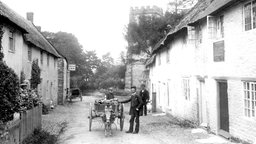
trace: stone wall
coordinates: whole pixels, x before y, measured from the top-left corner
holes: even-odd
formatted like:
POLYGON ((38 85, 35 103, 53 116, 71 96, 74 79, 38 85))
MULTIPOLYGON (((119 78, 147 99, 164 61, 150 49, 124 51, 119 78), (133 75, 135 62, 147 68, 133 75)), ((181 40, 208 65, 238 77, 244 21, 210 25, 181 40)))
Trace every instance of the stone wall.
POLYGON ((64 104, 66 99, 67 90, 70 88, 69 83, 70 76, 67 67, 68 66, 66 60, 63 58, 59 58, 58 61, 58 104, 64 104))

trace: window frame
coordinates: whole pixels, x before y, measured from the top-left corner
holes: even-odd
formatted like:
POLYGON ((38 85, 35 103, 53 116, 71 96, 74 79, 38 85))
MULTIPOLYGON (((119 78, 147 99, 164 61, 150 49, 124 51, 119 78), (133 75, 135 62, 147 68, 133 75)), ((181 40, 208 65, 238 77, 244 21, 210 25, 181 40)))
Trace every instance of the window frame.
POLYGON ((225 62, 225 41, 223 40, 218 40, 220 41, 213 42, 213 62, 225 62))
POLYGON ((244 31, 249 31, 255 29, 256 29, 256 0, 251 0, 251 1, 244 4, 243 7, 243 12, 244 18, 243 16, 244 27, 244 31), (247 7, 247 6, 249 6, 248 10, 247 7), (249 14, 249 17, 246 16, 249 14), (248 23, 247 21, 249 21, 249 25, 248 23), (255 9, 255 13, 254 11, 255 9), (250 20, 247 20, 248 19, 250 20), (247 27, 248 26, 250 27, 247 27))
POLYGON ((32 48, 30 47, 29 46, 27 51, 28 53, 28 61, 31 62, 32 60, 32 48))
POLYGON ((195 29, 195 41, 196 43, 195 42, 196 47, 197 47, 203 43, 203 31, 201 23, 198 23, 200 24, 196 26, 195 29))
POLYGON ((256 118, 256 82, 254 81, 255 82, 249 81, 244 81, 243 84, 243 108, 244 116, 248 118, 256 118))
POLYGON ((15 52, 15 34, 14 30, 9 30, 9 34, 8 38, 9 42, 9 52, 15 52))
POLYGON ((216 35, 217 39, 223 39, 225 35, 224 34, 224 15, 221 15, 217 17, 216 24, 216 35))

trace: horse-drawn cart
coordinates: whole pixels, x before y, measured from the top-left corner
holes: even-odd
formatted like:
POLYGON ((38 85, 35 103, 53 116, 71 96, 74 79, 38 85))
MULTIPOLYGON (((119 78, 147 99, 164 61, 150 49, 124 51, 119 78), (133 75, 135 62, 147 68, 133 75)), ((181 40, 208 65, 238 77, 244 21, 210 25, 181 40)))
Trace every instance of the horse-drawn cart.
POLYGON ((94 104, 95 105, 91 104, 89 112, 89 117, 88 115, 89 121, 89 131, 91 131, 92 123, 93 119, 96 118, 101 118, 102 120, 103 125, 104 123, 105 136, 112 135, 112 124, 114 124, 116 118, 120 119, 119 120, 120 128, 121 132, 123 130, 124 122, 124 106, 116 99, 112 99, 110 100, 96 100, 94 104))

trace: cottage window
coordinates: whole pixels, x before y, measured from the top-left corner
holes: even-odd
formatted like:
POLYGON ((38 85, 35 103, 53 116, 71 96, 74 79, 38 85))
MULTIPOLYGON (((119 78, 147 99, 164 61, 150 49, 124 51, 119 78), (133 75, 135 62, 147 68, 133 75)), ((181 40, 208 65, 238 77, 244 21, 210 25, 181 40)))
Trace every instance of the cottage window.
POLYGON ((183 79, 183 94, 186 100, 190 100, 190 82, 188 78, 184 78, 186 79, 183 79))
POLYGON ((213 39, 217 38, 217 25, 221 23, 217 23, 220 21, 218 21, 219 19, 213 16, 207 16, 207 21, 208 35, 209 39, 213 39))
POLYGON ((47 54, 47 66, 49 66, 49 54, 47 54))
POLYGON ((13 31, 9 31, 9 50, 12 52, 16 51, 15 50, 15 46, 14 33, 13 31))
POLYGON ((255 117, 255 113, 256 99, 256 82, 243 82, 244 88, 244 113, 246 117, 255 117))
POLYGON ((247 31, 253 29, 255 29, 256 27, 256 0, 254 0, 244 5, 244 15, 245 31, 247 31))
POLYGON ((218 16, 217 23, 217 38, 224 38, 224 16, 220 16, 219 18, 218 16))
POLYGON ((202 29, 201 25, 200 25, 196 27, 196 44, 201 44, 202 42, 202 29))
POLYGON ((43 65, 43 51, 41 51, 40 56, 41 65, 43 65))
POLYGON ((188 27, 188 40, 191 41, 195 40, 195 27, 189 26, 188 27))
POLYGON ((32 61, 32 48, 30 47, 28 47, 28 61, 32 61))
POLYGON ((225 45, 224 40, 222 40, 220 41, 214 42, 213 45, 213 54, 214 62, 223 62, 225 59, 225 45))

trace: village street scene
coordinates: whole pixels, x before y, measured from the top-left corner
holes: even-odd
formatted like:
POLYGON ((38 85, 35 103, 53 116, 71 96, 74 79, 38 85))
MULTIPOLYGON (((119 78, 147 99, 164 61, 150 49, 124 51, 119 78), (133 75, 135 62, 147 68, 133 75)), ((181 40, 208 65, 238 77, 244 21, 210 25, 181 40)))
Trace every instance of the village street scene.
POLYGON ((20 0, 0 0, 0 144, 123 144, 256 144, 256 0, 108 0, 82 1, 60 0, 50 1, 20 0))

